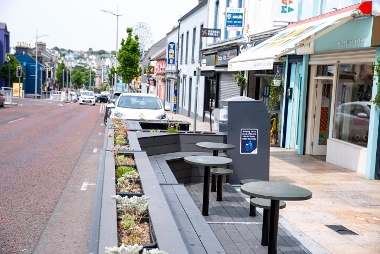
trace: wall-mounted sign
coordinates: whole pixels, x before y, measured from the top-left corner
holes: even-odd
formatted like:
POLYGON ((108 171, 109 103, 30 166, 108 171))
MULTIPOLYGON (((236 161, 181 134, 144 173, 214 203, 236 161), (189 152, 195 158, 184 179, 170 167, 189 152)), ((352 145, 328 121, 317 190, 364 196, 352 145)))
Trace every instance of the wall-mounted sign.
POLYGON ((178 86, 176 82, 174 85, 174 89, 173 104, 173 112, 176 113, 177 113, 177 105, 178 101, 177 98, 178 90, 178 86))
POLYGON ((257 154, 258 152, 258 129, 241 129, 240 142, 240 154, 257 154))
POLYGON ((245 52, 251 48, 259 44, 265 40, 263 38, 262 40, 258 40, 250 42, 240 43, 238 43, 239 46, 238 51, 238 55, 240 55, 240 54, 245 52))
POLYGON ((275 5, 277 5, 277 10, 278 10, 276 14, 275 21, 282 22, 294 22, 298 21, 298 4, 299 0, 275 0, 275 5))
POLYGON ((219 38, 221 35, 221 29, 214 29, 206 28, 202 28, 201 31, 201 37, 214 37, 219 38))
POLYGON ((167 50, 168 54, 167 59, 167 64, 170 65, 174 65, 175 63, 175 44, 174 42, 170 42, 169 41, 167 50))
POLYGON ((230 60, 237 56, 237 49, 233 49, 225 51, 217 52, 217 65, 227 65, 229 60, 230 60))
POLYGON ((225 26, 228 27, 234 27, 241 28, 243 27, 244 19, 244 8, 226 8, 226 22, 225 26))

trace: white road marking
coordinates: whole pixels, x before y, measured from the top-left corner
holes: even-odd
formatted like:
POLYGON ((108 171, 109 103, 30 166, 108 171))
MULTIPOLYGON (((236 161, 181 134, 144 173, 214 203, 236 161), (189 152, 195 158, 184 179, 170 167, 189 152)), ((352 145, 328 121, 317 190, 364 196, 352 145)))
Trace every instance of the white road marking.
POLYGON ((83 182, 81 189, 82 190, 87 190, 88 182, 83 182))
POLYGON ((19 121, 24 119, 26 118, 21 118, 14 120, 7 123, 11 123, 19 121))
POLYGON ((93 151, 93 153, 97 153, 97 149, 96 147, 93 151))
POLYGON ((102 133, 98 133, 98 135, 102 135, 102 133))
POLYGON ((83 183, 81 189, 82 190, 87 190, 88 185, 89 186, 93 186, 97 184, 89 183, 86 181, 84 182, 83 183))

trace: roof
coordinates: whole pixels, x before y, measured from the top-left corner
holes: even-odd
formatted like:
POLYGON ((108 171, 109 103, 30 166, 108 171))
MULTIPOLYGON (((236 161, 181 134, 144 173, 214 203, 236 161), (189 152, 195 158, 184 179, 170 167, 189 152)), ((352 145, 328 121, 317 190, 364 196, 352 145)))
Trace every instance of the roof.
POLYGON ((207 5, 208 1, 204 0, 201 2, 191 10, 179 19, 178 21, 182 21, 184 20, 194 13, 198 10, 202 8, 203 6, 207 5))
POLYGON ((164 56, 166 56, 166 46, 162 48, 158 51, 158 52, 151 56, 151 60, 158 60, 162 58, 164 56))

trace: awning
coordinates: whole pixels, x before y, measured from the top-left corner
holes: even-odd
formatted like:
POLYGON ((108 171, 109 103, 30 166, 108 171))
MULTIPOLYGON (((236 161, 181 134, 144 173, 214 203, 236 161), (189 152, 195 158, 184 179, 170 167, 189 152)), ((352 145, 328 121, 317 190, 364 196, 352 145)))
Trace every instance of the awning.
POLYGON ((359 9, 362 4, 356 4, 342 9, 321 15, 292 24, 285 29, 274 36, 252 48, 238 56, 228 61, 228 71, 255 70, 259 70, 272 69, 274 61, 282 56, 291 52, 300 47, 304 46, 336 28, 357 17, 362 14, 359 9))

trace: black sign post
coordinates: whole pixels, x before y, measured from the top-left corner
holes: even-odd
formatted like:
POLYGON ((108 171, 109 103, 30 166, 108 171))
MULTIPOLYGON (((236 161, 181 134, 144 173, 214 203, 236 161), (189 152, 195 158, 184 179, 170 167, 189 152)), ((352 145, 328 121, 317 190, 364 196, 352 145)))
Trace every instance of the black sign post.
POLYGON ((201 31, 201 37, 214 37, 219 38, 221 35, 221 29, 214 29, 206 28, 202 28, 201 31))

